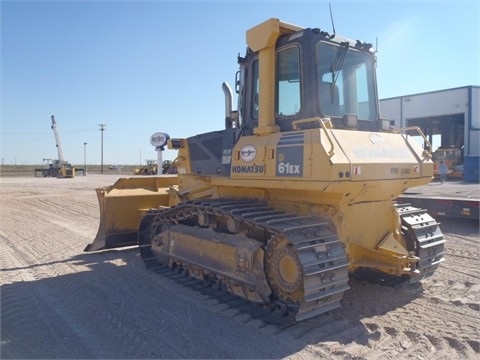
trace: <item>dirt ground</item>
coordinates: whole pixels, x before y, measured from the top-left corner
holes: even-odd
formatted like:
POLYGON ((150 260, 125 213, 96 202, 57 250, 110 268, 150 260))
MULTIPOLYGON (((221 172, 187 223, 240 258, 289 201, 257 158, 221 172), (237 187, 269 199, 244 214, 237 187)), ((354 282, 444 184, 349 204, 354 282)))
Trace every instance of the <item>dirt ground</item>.
POLYGON ((441 219, 446 241, 446 260, 433 276, 419 285, 400 289, 385 287, 352 279, 341 307, 324 316, 282 331, 218 303, 210 298, 145 269, 136 248, 83 254, 83 248, 95 238, 99 219, 97 202, 94 188, 112 184, 119 175, 94 175, 72 179, 0 177, 1 359, 36 358, 244 358, 283 358, 297 360, 318 358, 341 359, 480 359, 480 270, 478 221, 441 219))

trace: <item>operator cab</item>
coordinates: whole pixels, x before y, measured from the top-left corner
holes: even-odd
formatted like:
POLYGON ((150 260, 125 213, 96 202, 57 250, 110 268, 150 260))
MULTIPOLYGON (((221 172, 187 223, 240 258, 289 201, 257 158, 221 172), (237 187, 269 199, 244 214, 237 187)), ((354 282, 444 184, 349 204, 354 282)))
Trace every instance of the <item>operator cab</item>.
MULTIPOLYGON (((283 35, 277 40, 275 53, 276 61, 275 88, 275 123, 282 132, 293 130, 292 121, 297 120, 315 118, 329 118, 335 128, 354 128, 371 131, 381 129, 381 124, 378 120, 378 100, 376 88, 375 69, 376 60, 372 50, 372 45, 331 35, 318 29, 304 29, 298 32, 283 35)), ((252 134, 254 128, 258 126, 259 114, 259 55, 248 48, 245 58, 239 58, 240 69, 237 90, 239 94, 239 125, 244 135, 252 134)), ((315 122, 301 124, 302 128, 315 127, 315 122)))
MULTIPOLYGON (((238 95, 238 104, 237 111, 232 111, 232 92, 228 85, 224 84, 225 102, 225 129, 193 136, 187 139, 192 172, 196 175, 206 175, 229 176, 233 148, 241 137, 254 135, 267 136, 273 133, 310 129, 328 126, 338 129, 354 129, 366 131, 389 130, 390 121, 379 120, 375 73, 375 57, 370 44, 354 41, 331 35, 318 29, 306 29, 282 22, 277 19, 271 19, 247 31, 247 49, 245 57, 238 57, 240 68, 237 76, 235 89, 238 95)), ((178 149, 184 146, 182 140, 171 139, 171 148, 178 149)))

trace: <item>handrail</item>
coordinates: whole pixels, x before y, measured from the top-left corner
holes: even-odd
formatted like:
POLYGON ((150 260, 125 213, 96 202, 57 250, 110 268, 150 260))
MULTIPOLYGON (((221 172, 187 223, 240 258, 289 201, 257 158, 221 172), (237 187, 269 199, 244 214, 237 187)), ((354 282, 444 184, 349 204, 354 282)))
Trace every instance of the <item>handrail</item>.
MULTIPOLYGON (((412 127, 407 127, 403 128, 393 129, 393 132, 397 133, 406 132, 404 131, 416 130, 419 135, 421 136, 428 147, 427 156, 424 157, 430 157, 431 159, 432 153, 432 146, 428 139, 426 137, 421 129, 417 126, 410 126, 412 127)), ((407 134, 406 134, 407 136, 409 135, 407 134)), ((425 153, 425 148, 424 151, 425 153)))
POLYGON ((327 130, 327 126, 326 123, 329 124, 328 128, 332 128, 332 124, 331 123, 330 118, 311 117, 313 118, 311 118, 301 119, 292 121, 292 127, 294 130, 298 130, 300 124, 316 122, 319 123, 325 134, 329 143, 330 143, 330 149, 328 152, 329 157, 332 157, 334 154, 334 144, 327 130))

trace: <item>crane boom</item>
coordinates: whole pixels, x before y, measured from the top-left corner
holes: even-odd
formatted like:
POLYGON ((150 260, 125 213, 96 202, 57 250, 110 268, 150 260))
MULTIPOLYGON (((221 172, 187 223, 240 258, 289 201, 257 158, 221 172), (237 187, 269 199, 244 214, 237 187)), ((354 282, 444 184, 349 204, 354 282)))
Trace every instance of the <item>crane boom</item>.
POLYGON ((60 141, 60 138, 58 133, 54 116, 52 114, 51 119, 52 123, 51 127, 54 133, 56 144, 57 149, 58 153, 58 160, 61 162, 65 161, 64 160, 63 153, 60 141))

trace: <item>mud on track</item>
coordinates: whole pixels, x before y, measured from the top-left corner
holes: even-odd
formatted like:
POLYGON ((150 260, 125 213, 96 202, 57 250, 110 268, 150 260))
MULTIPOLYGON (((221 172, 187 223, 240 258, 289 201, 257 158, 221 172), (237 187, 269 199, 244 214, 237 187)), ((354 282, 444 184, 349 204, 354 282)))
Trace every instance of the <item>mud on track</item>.
POLYGON ((1 358, 274 358, 307 359, 319 357, 334 359, 480 359, 480 284, 479 235, 478 222, 440 219, 446 239, 446 260, 433 277, 417 286, 395 289, 351 279, 342 307, 324 316, 282 331, 230 308, 208 297, 145 269, 136 248, 84 254, 82 249, 95 238, 98 224, 98 206, 94 188, 112 184, 118 176, 90 176, 71 179, 32 178, 0 178, 0 204, 1 358))

